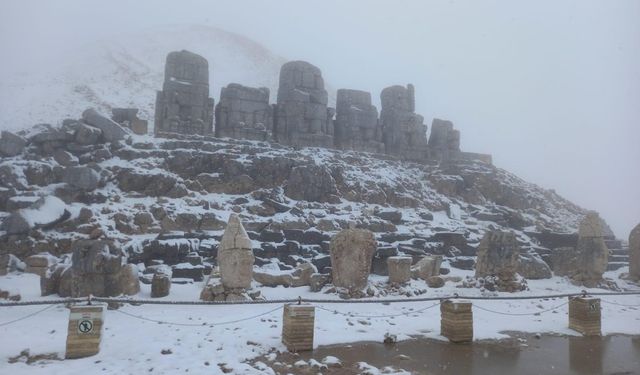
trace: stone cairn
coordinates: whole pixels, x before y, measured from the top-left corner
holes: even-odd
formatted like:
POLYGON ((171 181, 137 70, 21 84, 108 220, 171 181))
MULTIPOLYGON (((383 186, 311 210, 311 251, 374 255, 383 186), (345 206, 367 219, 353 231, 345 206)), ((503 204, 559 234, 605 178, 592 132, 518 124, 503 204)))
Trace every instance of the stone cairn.
POLYGON ((165 75, 163 90, 157 93, 155 112, 155 134, 166 132, 206 135, 213 132, 213 115, 214 101, 209 96, 209 79, 208 62, 205 57, 183 50, 169 53, 166 60, 165 75))
POLYGON ((398 156, 403 159, 420 162, 425 162, 428 158, 428 145, 426 133, 427 129, 422 116, 415 113, 415 104, 414 87, 410 83, 407 87, 397 85, 385 88, 381 93, 381 120, 383 136, 383 141, 385 145, 387 154, 398 156))
POLYGON ((460 152, 460 132, 454 129, 452 121, 437 119, 437 118, 433 120, 428 144, 431 158, 442 161, 454 160, 460 152))
POLYGON ((231 214, 219 245, 217 257, 220 275, 220 281, 215 280, 210 277, 205 286, 201 294, 201 299, 207 301, 232 301, 247 300, 258 296, 246 294, 247 290, 251 288, 253 266, 255 259, 252 249, 252 243, 237 214, 231 214))
POLYGON ((378 112, 376 107, 371 104, 371 94, 364 91, 345 89, 339 89, 337 93, 335 128, 335 146, 340 149, 378 153, 384 153, 384 143, 382 143, 382 130, 378 118, 378 112))
POLYGON ((215 128, 215 133, 216 137, 224 137, 265 141, 271 140, 273 128, 273 110, 269 103, 269 89, 263 87, 259 88, 248 87, 233 83, 221 89, 220 100, 216 107, 215 112, 216 123, 215 128))
POLYGON ((367 287, 369 274, 374 253, 375 253, 377 245, 373 232, 362 229, 345 229, 338 233, 331 239, 330 246, 330 252, 332 272, 332 279, 335 287, 347 289, 349 293, 352 297, 360 297, 363 289, 367 287))
POLYGON ((640 280, 640 223, 631 231, 629 238, 629 250, 630 254, 629 263, 629 278, 632 280, 640 280))
POLYGON ((495 288, 500 291, 513 292, 523 290, 523 285, 517 279, 516 274, 519 260, 520 248, 514 233, 497 231, 490 231, 485 234, 478 247, 475 277, 485 279, 485 288, 490 289, 495 288))
POLYGON ((324 87, 324 81, 319 68, 307 62, 301 61, 294 61, 283 64, 280 73, 274 131, 276 140, 280 143, 297 147, 321 147, 330 148, 334 146, 333 133, 333 122, 334 110, 327 107, 328 99, 328 94, 324 87))

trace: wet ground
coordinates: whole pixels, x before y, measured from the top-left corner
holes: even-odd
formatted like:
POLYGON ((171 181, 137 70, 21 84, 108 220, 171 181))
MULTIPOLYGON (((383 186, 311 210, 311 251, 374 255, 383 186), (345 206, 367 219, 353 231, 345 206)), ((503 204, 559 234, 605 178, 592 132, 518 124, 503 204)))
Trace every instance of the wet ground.
POLYGON ((387 344, 368 342, 322 347, 310 352, 298 354, 282 353, 274 359, 266 357, 259 359, 279 373, 312 374, 320 372, 324 374, 348 374, 377 373, 364 371, 357 365, 361 361, 380 369, 386 368, 401 369, 413 374, 517 374, 521 375, 536 374, 640 374, 640 337, 619 335, 600 337, 574 337, 545 335, 539 338, 533 335, 510 333, 511 338, 500 340, 477 341, 472 344, 453 344, 448 342, 421 338, 404 341, 394 344, 387 344), (319 366, 313 367, 314 360, 320 362, 327 356, 338 357, 342 363, 341 367, 319 366), (312 365, 305 366, 300 360, 312 365))

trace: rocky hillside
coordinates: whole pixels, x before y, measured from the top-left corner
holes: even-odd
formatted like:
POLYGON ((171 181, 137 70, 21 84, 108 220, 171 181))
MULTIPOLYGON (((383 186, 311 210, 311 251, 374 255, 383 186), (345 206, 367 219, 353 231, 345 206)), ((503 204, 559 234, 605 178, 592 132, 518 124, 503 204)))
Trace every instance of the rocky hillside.
POLYGON ((418 257, 428 253, 445 255, 451 266, 470 270, 478 243, 488 229, 507 229, 515 232, 524 252, 537 252, 544 255, 547 247, 555 246, 553 234, 574 232, 586 211, 549 190, 545 190, 495 166, 476 161, 457 162, 445 165, 414 164, 383 155, 314 148, 294 149, 276 144, 194 136, 180 136, 164 139, 128 134, 113 134, 110 129, 87 125, 85 121, 65 120, 60 127, 40 125, 16 135, 4 131, 0 143, 0 150, 5 156, 0 161, 0 254, 11 253, 22 259, 32 254, 47 252, 57 256, 69 253, 74 240, 82 238, 107 238, 129 255, 129 262, 150 264, 156 258, 173 265, 188 262, 189 254, 196 252, 205 258, 205 267, 214 264, 217 246, 230 213, 238 213, 252 239, 257 264, 287 270, 306 260, 311 260, 321 273, 329 265, 328 240, 340 229, 351 227, 367 228, 376 233, 378 248, 373 266, 375 272, 385 274, 386 257, 400 253, 418 257))
POLYGON ((258 87, 268 87, 274 94, 278 86, 278 73, 285 60, 258 43, 245 37, 212 27, 195 25, 158 27, 143 32, 120 35, 116 38, 99 41, 65 53, 62 57, 25 73, 6 70, 0 71, 0 100, 8 110, 0 111, 0 129, 17 130, 25 129, 37 123, 46 123, 69 117, 74 117, 88 107, 94 107, 109 114, 112 107, 131 107, 140 109, 141 118, 153 119, 156 90, 162 89, 163 71, 167 51, 186 49, 196 51, 209 61, 211 71, 210 84, 212 97, 218 98, 221 88, 232 82, 258 87))

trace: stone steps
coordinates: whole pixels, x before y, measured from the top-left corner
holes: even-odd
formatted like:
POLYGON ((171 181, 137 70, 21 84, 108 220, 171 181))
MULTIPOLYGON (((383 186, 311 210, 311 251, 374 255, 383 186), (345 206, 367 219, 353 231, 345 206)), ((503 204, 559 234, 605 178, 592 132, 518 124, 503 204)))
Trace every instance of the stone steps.
POLYGON ((623 267, 628 266, 628 262, 609 262, 607 266, 607 271, 615 271, 623 267))
POLYGON ((611 255, 622 256, 628 256, 629 254, 629 249, 611 249, 610 251, 611 255))
POLYGON ((629 260, 629 256, 627 255, 610 255, 608 259, 609 259, 609 263, 622 262, 627 262, 627 264, 629 260))

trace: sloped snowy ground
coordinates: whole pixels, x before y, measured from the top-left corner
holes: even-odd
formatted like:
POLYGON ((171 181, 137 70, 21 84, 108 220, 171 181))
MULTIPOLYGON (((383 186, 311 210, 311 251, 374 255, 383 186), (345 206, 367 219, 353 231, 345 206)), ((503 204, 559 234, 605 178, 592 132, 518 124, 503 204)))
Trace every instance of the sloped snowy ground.
MULTIPOLYGON (((28 365, 23 362, 8 364, 8 359, 29 348, 31 355, 56 352, 60 358, 64 358, 68 311, 63 305, 57 305, 35 316, 0 328, 0 373, 23 374, 81 374, 92 373, 119 374, 162 373, 201 373, 222 374, 224 369, 232 369, 235 374, 267 374, 273 372, 260 364, 248 365, 247 360, 272 352, 286 350, 281 343, 282 305, 197 306, 127 305, 117 311, 107 310, 100 354, 92 357, 74 360, 47 360, 28 365), (153 320, 192 325, 160 324, 123 314, 131 314, 153 320), (216 325, 264 314, 260 317, 232 324, 216 325), (171 350, 171 354, 160 354, 165 349, 171 350)), ((440 316, 439 307, 433 302, 408 302, 388 304, 316 304, 315 346, 364 341, 382 341, 385 333, 396 334, 401 341, 415 335, 444 340, 439 334, 440 316), (404 315, 393 317, 378 317, 399 314, 404 315)), ((568 320, 566 298, 544 300, 500 301, 474 301, 474 340, 506 337, 502 332, 511 331, 550 333, 578 335, 567 328, 568 320), (502 315, 541 312, 537 315, 502 315), (498 314, 480 309, 479 307, 502 313, 498 314)), ((640 296, 602 296, 602 334, 640 334, 640 296)), ((23 300, 53 299, 39 296, 39 278, 31 274, 11 274, 0 278, 0 288, 21 293, 23 300)), ((546 280, 529 280, 530 290, 517 295, 537 295, 581 292, 582 288, 571 285, 565 278, 554 277, 546 280)), ((256 286, 267 299, 294 298, 298 297, 336 299, 336 295, 312 293, 307 288, 261 287, 256 286)), ((429 289, 424 282, 413 280, 410 288, 429 290, 423 296, 433 297, 453 295, 481 296, 479 289, 458 289, 450 281, 441 289, 429 289)), ((203 283, 173 285, 167 300, 197 300, 203 283)), ((44 306, 0 308, 0 325, 42 309, 44 306)), ((150 298, 150 285, 143 285, 137 298, 150 298)), ((604 275, 617 280, 626 268, 604 275)), ((384 283, 387 278, 371 275, 370 283, 384 283)), ((453 269, 451 274, 463 277, 472 273, 453 269)), ((620 280, 619 284, 626 289, 639 289, 620 280)), ((593 292, 605 290, 589 289, 593 292)))

